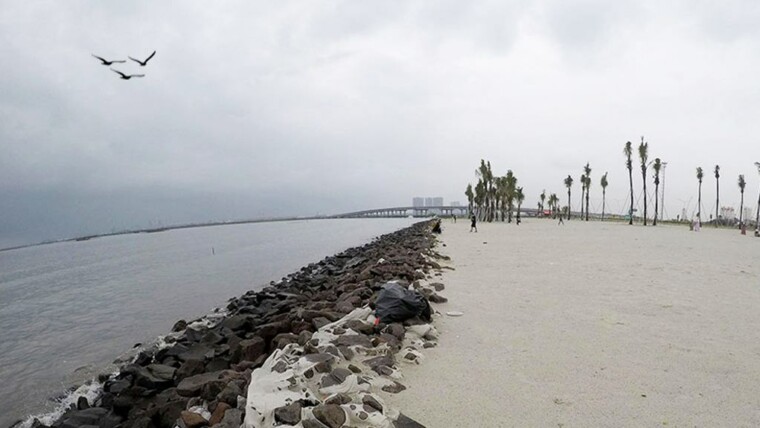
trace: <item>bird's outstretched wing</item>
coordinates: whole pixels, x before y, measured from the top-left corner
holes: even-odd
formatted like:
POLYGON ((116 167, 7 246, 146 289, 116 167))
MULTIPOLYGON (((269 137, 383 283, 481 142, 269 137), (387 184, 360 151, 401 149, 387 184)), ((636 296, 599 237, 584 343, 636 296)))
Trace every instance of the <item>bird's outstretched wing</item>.
POLYGON ((146 75, 142 74, 134 74, 129 77, 143 77, 146 75))
POLYGON ((129 59, 141 64, 142 64, 142 62, 130 56, 128 56, 129 59))
POLYGON ((152 54, 143 62, 147 63, 156 53, 155 49, 152 54))
POLYGON ((123 60, 115 60, 110 62, 114 63, 124 63, 127 61, 123 60))
POLYGON ((93 54, 90 54, 94 57, 98 59, 104 64, 105 64, 109 61, 107 61, 103 58, 93 54))
POLYGON ((127 78, 127 76, 123 73, 119 71, 112 68, 109 69, 111 70, 118 74, 124 78, 127 78))

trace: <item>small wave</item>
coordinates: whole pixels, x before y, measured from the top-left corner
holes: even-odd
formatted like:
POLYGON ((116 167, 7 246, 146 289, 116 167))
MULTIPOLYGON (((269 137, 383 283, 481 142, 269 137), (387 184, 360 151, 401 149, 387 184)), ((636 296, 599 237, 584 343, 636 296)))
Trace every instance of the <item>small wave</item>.
POLYGON ((35 419, 47 426, 51 425, 63 416, 63 415, 72 405, 75 406, 80 396, 86 397, 89 403, 94 403, 101 394, 104 384, 95 380, 91 380, 76 389, 59 400, 54 410, 48 413, 33 415, 27 417, 21 424, 17 425, 17 428, 31 428, 35 419))

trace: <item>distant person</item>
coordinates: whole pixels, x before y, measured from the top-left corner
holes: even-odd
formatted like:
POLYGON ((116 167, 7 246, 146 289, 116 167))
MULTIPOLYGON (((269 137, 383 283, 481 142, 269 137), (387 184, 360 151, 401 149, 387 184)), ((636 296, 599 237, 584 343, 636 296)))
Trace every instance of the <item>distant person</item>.
POLYGON ((559 217, 558 225, 564 225, 564 223, 562 215, 557 216, 559 217))
POLYGON ((754 232, 754 236, 756 237, 760 237, 760 229, 758 229, 756 228, 754 232))
POLYGON ((455 223, 457 222, 457 218, 455 214, 453 214, 452 213, 451 218, 454 224, 455 223))
POLYGON ((521 217, 520 219, 519 213, 516 218, 516 224, 519 226, 521 222, 521 217))
POLYGON ((470 220, 471 218, 471 225, 470 232, 474 232, 473 231, 477 233, 477 225, 476 227, 477 221, 476 216, 473 214, 472 213, 470 220))

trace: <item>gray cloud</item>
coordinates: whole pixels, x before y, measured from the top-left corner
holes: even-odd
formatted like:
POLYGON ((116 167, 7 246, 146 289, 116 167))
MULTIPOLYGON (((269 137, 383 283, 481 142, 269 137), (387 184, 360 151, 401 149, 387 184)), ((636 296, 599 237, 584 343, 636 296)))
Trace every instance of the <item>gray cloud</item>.
MULTIPOLYGON (((578 178, 586 161, 592 164, 595 190, 601 173, 609 171, 608 197, 624 209, 627 186, 621 147, 645 134, 650 143, 651 156, 668 160, 668 213, 675 216, 696 194, 695 166, 722 165, 723 203, 738 205, 735 175, 746 174, 749 193, 759 186, 752 161, 760 159, 752 139, 758 134, 759 90, 754 83, 760 67, 756 22, 759 8, 752 3, 564 2, 397 2, 372 4, 346 1, 257 3, 155 2, 107 3, 84 1, 62 3, 52 1, 2 2, 0 55, 6 59, 0 90, 0 239, 10 243, 156 224, 273 215, 326 213, 408 203, 414 195, 442 195, 448 200, 464 200, 463 191, 481 157, 491 160, 498 174, 512 168, 527 192, 530 207, 542 189, 564 194, 562 180, 568 173, 578 178), (109 58, 145 57, 154 49, 159 52, 146 68, 130 62, 114 68, 148 74, 144 79, 123 81, 89 55, 93 53, 109 58)), ((704 185, 703 200, 714 198, 714 185, 704 185)), ((592 189, 592 203, 600 204, 600 195, 592 189)))

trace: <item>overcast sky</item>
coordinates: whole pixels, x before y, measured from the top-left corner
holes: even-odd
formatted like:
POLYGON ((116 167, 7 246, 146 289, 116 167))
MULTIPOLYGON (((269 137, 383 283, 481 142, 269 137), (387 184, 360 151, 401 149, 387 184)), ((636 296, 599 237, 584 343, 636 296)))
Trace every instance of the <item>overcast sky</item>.
MULTIPOLYGON (((666 212, 674 218, 685 207, 692 216, 697 197, 696 166, 704 167, 703 212, 715 212, 714 164, 721 165, 721 205, 739 205, 737 174, 746 174, 746 204, 756 205, 760 180, 753 161, 760 161, 760 3, 755 1, 381 1, 219 1, 0 1, 0 48, 3 73, 0 82, 0 246, 136 227, 267 216, 326 214, 411 203, 412 196, 443 196, 446 201, 465 201, 464 190, 481 158, 489 160, 499 176, 511 168, 526 191, 526 205, 534 207, 543 188, 567 198, 562 180, 570 173, 577 182, 587 161, 592 167, 592 205, 601 208, 600 175, 609 171, 608 210, 623 214, 629 185, 622 150, 627 139, 637 144, 643 134, 650 145, 650 157, 666 160, 666 212), (146 73, 145 78, 124 81, 90 55, 111 59, 146 58, 154 49, 158 54, 143 68, 132 62, 113 66, 127 73, 146 73)), ((640 190, 641 174, 635 170, 634 185, 640 190)))

